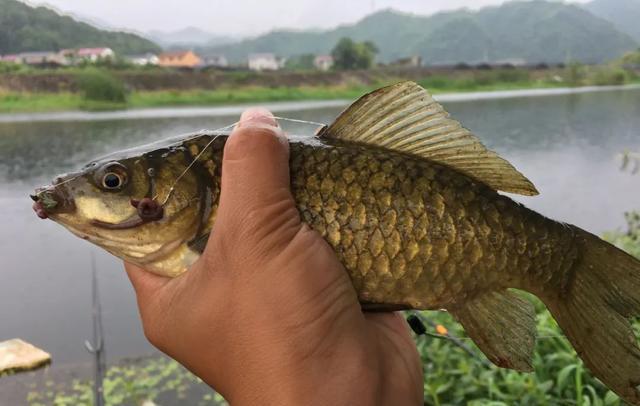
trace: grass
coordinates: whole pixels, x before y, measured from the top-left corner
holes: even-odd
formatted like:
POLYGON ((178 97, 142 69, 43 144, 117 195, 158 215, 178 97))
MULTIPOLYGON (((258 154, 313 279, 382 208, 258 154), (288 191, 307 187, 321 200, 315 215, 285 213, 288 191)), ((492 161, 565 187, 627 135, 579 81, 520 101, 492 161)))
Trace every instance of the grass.
MULTIPOLYGON (((367 85, 359 83, 349 83, 341 85, 276 87, 239 85, 235 86, 228 85, 215 90, 177 90, 145 91, 126 93, 124 85, 112 76, 109 71, 93 70, 89 72, 85 69, 76 72, 81 88, 78 93, 63 92, 59 93, 24 93, 0 91, 0 113, 35 112, 43 112, 73 110, 110 110, 132 108, 167 107, 176 106, 206 106, 283 101, 346 99, 352 100, 367 92, 388 84, 402 80, 402 78, 388 77, 367 85)), ((568 66, 562 76, 535 76, 530 71, 515 69, 502 69, 458 75, 432 75, 417 81, 434 94, 443 93, 548 88, 573 86, 640 83, 640 78, 615 67, 587 67, 573 64, 568 66)), ((230 82, 246 74, 242 72, 228 73, 230 82)), ((27 74, 39 75, 39 71, 27 74)))
MULTIPOLYGON (((352 100, 387 83, 380 83, 380 86, 341 86, 319 87, 283 87, 279 88, 251 87, 236 89, 136 92, 129 95, 127 102, 87 101, 81 94, 65 92, 61 93, 36 93, 0 92, 0 113, 43 112, 78 110, 113 110, 129 108, 141 108, 183 106, 212 106, 232 104, 273 102, 280 101, 320 100, 343 99, 352 100)), ((507 83, 480 85, 468 85, 461 83, 429 86, 431 79, 419 82, 435 94, 449 92, 484 91, 563 87, 562 83, 538 82, 507 83)))

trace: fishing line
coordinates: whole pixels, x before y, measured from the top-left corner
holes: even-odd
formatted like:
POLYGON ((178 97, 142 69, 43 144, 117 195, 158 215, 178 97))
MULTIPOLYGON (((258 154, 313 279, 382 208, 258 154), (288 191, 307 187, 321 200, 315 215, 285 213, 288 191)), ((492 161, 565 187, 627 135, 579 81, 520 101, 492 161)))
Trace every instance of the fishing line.
POLYGON ((285 121, 297 123, 306 124, 323 127, 324 126, 326 126, 326 124, 317 122, 304 120, 298 119, 293 119, 284 117, 274 116, 275 119, 285 121))
MULTIPOLYGON (((178 183, 186 174, 193 166, 197 161, 212 144, 221 134, 217 134, 210 140, 202 150, 198 153, 187 167, 175 180, 169 190, 165 198, 162 203, 162 207, 167 203, 174 191, 178 183)), ((323 127, 327 124, 322 123, 304 120, 288 118, 285 117, 273 116, 274 119, 279 120, 323 127)), ((240 122, 238 121, 234 123, 211 131, 214 132, 218 132, 226 130, 236 126, 240 122)), ((153 201, 159 196, 157 195, 153 197, 153 201)))
MULTIPOLYGON (((163 207, 166 204, 173 193, 177 184, 184 176, 193 166, 197 161, 212 144, 221 134, 216 134, 206 145, 194 158, 184 171, 176 178, 169 190, 162 204, 163 207)), ((211 131, 213 132, 217 132, 226 130, 236 126, 239 122, 234 123, 211 131)), ((153 201, 159 196, 157 195, 153 197, 153 201)))

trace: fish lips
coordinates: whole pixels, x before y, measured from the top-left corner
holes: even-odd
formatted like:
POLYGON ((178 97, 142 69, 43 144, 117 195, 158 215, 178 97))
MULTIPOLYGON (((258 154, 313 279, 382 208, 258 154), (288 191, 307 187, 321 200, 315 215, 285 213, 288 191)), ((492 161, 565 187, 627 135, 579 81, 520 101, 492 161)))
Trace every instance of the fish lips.
POLYGON ((34 202, 32 207, 37 216, 42 219, 46 219, 55 214, 70 213, 74 212, 76 208, 74 200, 62 186, 54 185, 36 189, 34 194, 30 195, 30 197, 34 202))

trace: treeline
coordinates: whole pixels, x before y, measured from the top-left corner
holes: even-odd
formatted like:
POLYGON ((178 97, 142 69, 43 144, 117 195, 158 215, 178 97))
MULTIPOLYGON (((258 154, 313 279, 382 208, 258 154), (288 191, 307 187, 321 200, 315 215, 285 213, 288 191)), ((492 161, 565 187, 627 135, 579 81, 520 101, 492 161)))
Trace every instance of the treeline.
POLYGON ((35 8, 17 0, 0 0, 0 55, 29 51, 54 51, 69 48, 98 47, 108 46, 118 53, 129 54, 160 51, 160 47, 147 39, 130 33, 106 31, 98 29, 88 24, 76 21, 70 17, 60 15, 48 8, 42 7, 35 8))

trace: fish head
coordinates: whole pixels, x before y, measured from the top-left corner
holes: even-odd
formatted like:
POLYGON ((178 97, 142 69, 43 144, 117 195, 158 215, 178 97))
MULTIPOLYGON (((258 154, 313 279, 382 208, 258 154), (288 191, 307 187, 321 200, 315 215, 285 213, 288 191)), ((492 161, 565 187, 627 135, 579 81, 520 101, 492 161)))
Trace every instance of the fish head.
POLYGON ((35 202, 32 208, 40 218, 48 218, 62 225, 74 234, 103 248, 118 257, 161 275, 175 276, 185 271, 199 256, 187 246, 209 223, 212 216, 211 178, 204 179, 201 173, 190 167, 193 159, 184 146, 174 146, 138 153, 114 154, 91 162, 79 171, 59 176, 50 185, 37 189, 31 197, 35 202))

